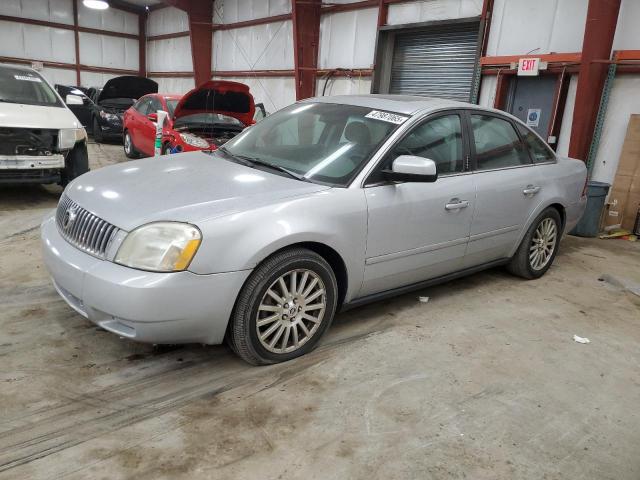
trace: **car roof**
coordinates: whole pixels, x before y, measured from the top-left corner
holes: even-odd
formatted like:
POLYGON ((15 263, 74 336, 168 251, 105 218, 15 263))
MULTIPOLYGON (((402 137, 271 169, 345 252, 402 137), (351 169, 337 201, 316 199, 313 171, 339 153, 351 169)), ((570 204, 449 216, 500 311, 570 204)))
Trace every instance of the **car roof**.
POLYGON ((504 116, 505 112, 468 103, 438 98, 422 96, 399 95, 387 94, 365 94, 361 95, 343 95, 316 97, 305 100, 305 102, 311 102, 332 103, 359 106, 387 111, 408 115, 412 115, 419 112, 432 111, 448 108, 472 108, 487 111, 498 112, 504 116))
POLYGON ((13 64, 0 63, 0 68, 3 68, 1 67, 16 69, 24 71, 35 72, 35 70, 27 66, 25 66, 13 64))

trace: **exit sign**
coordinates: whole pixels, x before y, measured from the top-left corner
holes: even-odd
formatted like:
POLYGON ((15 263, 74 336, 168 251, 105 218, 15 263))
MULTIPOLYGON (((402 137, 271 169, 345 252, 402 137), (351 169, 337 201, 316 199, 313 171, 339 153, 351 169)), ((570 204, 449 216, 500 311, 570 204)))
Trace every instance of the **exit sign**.
POLYGON ((518 64, 518 76, 536 76, 539 74, 540 64, 540 58, 520 58, 518 64))

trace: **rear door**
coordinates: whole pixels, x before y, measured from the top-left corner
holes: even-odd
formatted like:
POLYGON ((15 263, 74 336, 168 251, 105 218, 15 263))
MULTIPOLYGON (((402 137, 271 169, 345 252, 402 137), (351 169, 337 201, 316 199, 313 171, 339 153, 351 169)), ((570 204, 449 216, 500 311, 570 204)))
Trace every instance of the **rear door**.
POLYGON ((368 209, 368 230, 364 284, 359 295, 363 296, 412 284, 459 270, 462 266, 475 204, 475 188, 472 175, 467 171, 468 146, 464 133, 464 117, 460 111, 448 111, 428 118, 411 129, 390 151, 366 182, 365 193, 368 209), (385 182, 379 171, 389 168, 396 157, 404 154, 421 156, 435 161, 438 169, 438 180, 432 183, 393 183, 385 182))
POLYGON ((154 155, 155 147, 156 123, 151 121, 147 116, 148 114, 155 113, 159 110, 164 110, 164 109, 159 99, 154 96, 149 97, 150 101, 147 112, 141 121, 140 130, 141 143, 140 148, 148 155, 154 155))
POLYGON ((465 267, 470 267, 507 257, 510 253, 518 240, 527 220, 539 203, 539 194, 542 188, 539 170, 534 165, 513 122, 509 119, 498 114, 486 112, 469 111, 468 116, 473 174, 477 191, 476 204, 465 261, 465 267))

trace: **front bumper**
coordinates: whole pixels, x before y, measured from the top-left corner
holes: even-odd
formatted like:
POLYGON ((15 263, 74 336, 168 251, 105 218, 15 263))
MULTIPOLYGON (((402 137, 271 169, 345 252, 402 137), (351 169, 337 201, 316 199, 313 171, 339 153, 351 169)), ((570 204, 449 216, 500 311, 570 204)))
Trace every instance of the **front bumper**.
POLYGON ((160 344, 193 343, 217 344, 222 343, 235 300, 250 271, 244 271, 205 275, 199 275, 189 272, 161 273, 140 271, 95 258, 73 247, 60 236, 52 213, 44 221, 41 228, 42 244, 44 260, 57 291, 74 310, 106 330, 137 341, 160 344))

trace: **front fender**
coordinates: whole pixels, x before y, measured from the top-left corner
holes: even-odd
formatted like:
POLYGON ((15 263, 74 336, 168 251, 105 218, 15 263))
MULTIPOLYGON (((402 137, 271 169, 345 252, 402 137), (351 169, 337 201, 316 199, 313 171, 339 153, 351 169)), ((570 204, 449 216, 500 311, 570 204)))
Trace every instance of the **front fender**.
POLYGON ((325 245, 336 251, 344 261, 347 270, 348 282, 346 300, 350 299, 359 289, 362 283, 366 245, 367 217, 364 195, 361 189, 348 189, 334 188, 302 197, 287 198, 272 204, 257 207, 251 210, 215 218, 199 224, 203 237, 202 243, 189 269, 197 274, 209 274, 253 269, 266 258, 275 252, 292 245, 305 242, 313 242, 325 245))

